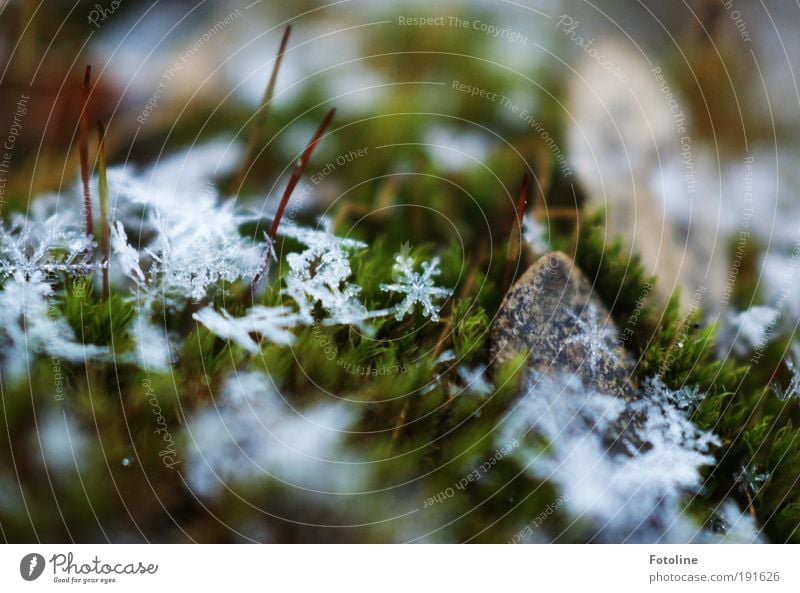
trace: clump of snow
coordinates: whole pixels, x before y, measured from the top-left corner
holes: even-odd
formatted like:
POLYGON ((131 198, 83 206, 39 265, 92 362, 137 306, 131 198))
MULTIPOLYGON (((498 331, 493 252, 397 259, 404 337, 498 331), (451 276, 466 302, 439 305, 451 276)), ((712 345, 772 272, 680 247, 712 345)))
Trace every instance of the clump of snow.
POLYGON ((664 386, 652 383, 646 398, 630 402, 585 388, 577 376, 533 376, 527 380, 524 395, 510 414, 497 442, 506 442, 511 438, 521 438, 532 432, 549 442, 545 449, 529 446, 519 447, 512 455, 526 472, 538 479, 549 480, 568 498, 565 507, 572 517, 592 530, 597 540, 620 542, 685 542, 693 538, 697 529, 682 511, 682 498, 701 485, 700 468, 714 461, 708 450, 719 442, 713 434, 699 431, 672 402, 674 394, 664 386))
POLYGON ((711 543, 763 543, 763 538, 751 515, 742 512, 735 501, 728 499, 721 505, 716 514, 716 519, 713 526, 716 534, 705 534, 701 535, 700 541, 707 541, 711 543))
POLYGON ((531 213, 527 213, 523 216, 522 225, 522 233, 523 239, 536 256, 547 253, 551 250, 548 240, 545 238, 546 234, 544 226, 531 213))
POLYGON ((68 322, 62 317, 56 303, 52 286, 45 281, 41 272, 35 271, 29 278, 19 271, 13 279, 6 281, 0 294, 0 357, 4 374, 16 380, 24 375, 31 359, 38 353, 44 352, 51 356, 77 363, 106 358, 109 351, 103 347, 76 342, 75 334, 68 322))
POLYGON ((439 320, 439 309, 432 301, 441 298, 448 298, 451 294, 451 290, 435 286, 434 277, 440 274, 438 258, 434 258, 429 262, 422 262, 422 273, 414 272, 414 259, 398 253, 395 258, 395 263, 393 270, 396 279, 394 283, 381 285, 382 291, 398 293, 404 295, 403 301, 394 307, 395 319, 400 320, 412 313, 417 304, 421 305, 423 314, 435 322, 439 320))
POLYGON ((291 329, 318 323, 324 325, 353 325, 369 335, 373 329, 366 323, 371 319, 393 315, 399 320, 412 313, 416 304, 421 304, 426 315, 438 322, 438 309, 433 303, 433 299, 450 294, 450 290, 434 286, 433 276, 438 275, 438 259, 422 263, 423 274, 413 272, 413 259, 398 254, 393 271, 396 275, 396 284, 380 285, 384 291, 405 293, 405 299, 397 306, 371 311, 358 299, 362 288, 351 282, 352 271, 349 259, 352 251, 367 248, 362 242, 333 235, 329 220, 322 219, 318 230, 290 225, 281 228, 278 234, 298 241, 306 247, 302 251, 289 253, 286 258, 289 268, 281 294, 289 299, 283 306, 273 307, 254 306, 243 317, 235 318, 225 311, 218 312, 209 306, 192 316, 220 338, 233 341, 251 353, 258 352, 258 345, 251 334, 257 334, 275 343, 289 345, 293 338, 291 329), (320 312, 321 316, 315 318, 315 312, 320 312))
POLYGON ((320 405, 301 411, 292 408, 275 389, 268 376, 254 371, 227 376, 214 406, 208 406, 188 418, 186 430, 190 449, 187 458, 187 477, 190 485, 201 497, 219 496, 225 489, 274 481, 304 495, 314 491, 347 491, 359 485, 360 469, 345 458, 342 449, 343 435, 355 418, 341 403, 320 405))
POLYGON ((163 373, 168 372, 173 361, 173 347, 169 336, 164 327, 158 325, 152 322, 147 314, 140 308, 130 323, 134 346, 134 354, 137 365, 145 371, 163 373))
POLYGON ((754 350, 763 348, 768 342, 775 326, 780 316, 780 312, 772 307, 762 306, 754 306, 744 311, 729 315, 728 322, 721 335, 721 339, 731 343, 735 354, 744 355, 754 350))
POLYGON ((90 445, 88 436, 81 430, 75 418, 67 414, 50 411, 37 426, 32 445, 36 456, 47 469, 48 472, 52 472, 61 477, 65 477, 80 470, 84 466, 89 454, 90 445))

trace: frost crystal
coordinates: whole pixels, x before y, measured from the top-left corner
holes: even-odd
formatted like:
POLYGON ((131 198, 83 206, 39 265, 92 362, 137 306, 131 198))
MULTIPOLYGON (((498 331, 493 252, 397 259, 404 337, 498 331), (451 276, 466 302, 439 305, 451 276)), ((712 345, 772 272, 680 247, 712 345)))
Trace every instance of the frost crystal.
POLYGON ((232 341, 251 353, 259 352, 259 346, 250 334, 258 334, 277 344, 290 345, 293 340, 293 336, 288 330, 297 324, 299 318, 287 307, 273 307, 255 306, 249 310, 244 317, 238 318, 232 317, 226 310, 220 313, 209 307, 203 309, 197 313, 193 314, 193 318, 205 326, 218 337, 232 341))
POLYGON ((250 278, 263 251, 263 245, 241 237, 240 227, 246 218, 237 214, 231 201, 221 202, 212 182, 213 176, 224 170, 233 153, 220 143, 212 143, 158 162, 148 171, 137 174, 124 168, 111 168, 108 172, 110 194, 115 197, 116 220, 112 227, 112 245, 121 270, 152 298, 163 299, 169 307, 182 307, 187 300, 201 300, 221 282, 231 282, 250 278), (125 230, 126 226, 143 239, 140 253, 128 244, 125 230))
POLYGON ((348 257, 353 250, 366 248, 365 244, 359 241, 337 237, 332 234, 329 220, 323 218, 320 222, 322 230, 307 229, 290 225, 282 227, 280 234, 295 239, 307 247, 302 252, 289 254, 286 259, 290 269, 285 279, 286 286, 282 293, 290 298, 297 304, 303 323, 314 324, 313 310, 318 304, 327 315, 323 322, 328 325, 360 325, 371 316, 358 298, 361 290, 357 285, 348 282, 352 272, 348 257))
POLYGON ((642 390, 646 398, 653 400, 667 399, 677 408, 685 411, 690 415, 696 410, 705 397, 705 394, 700 392, 698 386, 684 386, 680 389, 672 391, 658 378, 646 378, 642 385, 642 390))
POLYGON ((265 478, 290 487, 294 497, 305 489, 347 489, 359 484, 359 471, 356 466, 332 457, 341 457, 339 451, 342 434, 352 423, 353 417, 339 404, 325 404, 301 411, 292 409, 275 390, 269 378, 263 374, 253 372, 231 375, 225 381, 215 406, 208 406, 187 419, 187 432, 191 442, 187 463, 187 477, 192 488, 202 496, 211 497, 227 488, 257 484, 265 478))
POLYGON ((566 497, 565 508, 575 519, 593 526, 600 541, 650 542, 689 541, 696 535, 696 527, 683 515, 681 500, 684 494, 697 488, 701 482, 699 468, 714 461, 708 449, 719 442, 713 434, 699 431, 670 401, 668 390, 655 390, 651 396, 631 402, 586 389, 578 377, 572 375, 552 377, 535 375, 525 382, 527 393, 516 405, 497 441, 501 443, 513 438, 522 439, 532 431, 548 441, 546 448, 530 445, 519 447, 512 455, 523 469, 538 479, 551 480, 566 497))
POLYGON ((791 374, 790 380, 788 386, 784 389, 778 384, 773 384, 772 388, 778 398, 783 402, 787 402, 794 398, 796 399, 800 398, 800 368, 798 368, 798 361, 800 361, 800 347, 796 344, 792 346, 792 354, 784 361, 791 374))
POLYGON ((401 320, 412 312, 417 304, 422 305, 423 315, 428 317, 434 322, 439 320, 438 312, 439 308, 433 304, 433 299, 446 298, 451 295, 451 290, 435 286, 434 277, 440 275, 439 264, 439 258, 435 258, 429 262, 423 262, 421 275, 414 271, 414 259, 398 254, 395 258, 393 269, 396 279, 394 283, 381 285, 382 291, 399 293, 405 295, 404 300, 393 309, 396 320, 401 320))
POLYGON ((21 218, 14 220, 9 229, 0 221, 0 277, 8 278, 15 276, 29 279, 38 274, 49 277, 60 274, 71 276, 83 276, 89 274, 96 269, 91 260, 93 243, 91 239, 78 230, 67 227, 58 216, 51 216, 42 222, 28 221, 21 218))
POLYGON ((757 494, 769 477, 767 473, 761 472, 753 465, 751 464, 746 466, 742 466, 734 478, 741 492, 751 494, 757 494))
POLYGON ((145 277, 140 265, 140 259, 139 252, 127 243, 127 236, 121 222, 117 221, 111 228, 111 250, 117 256, 122 273, 133 280, 139 287, 145 287, 145 277))
POLYGON ((577 344, 582 350, 584 357, 584 361, 588 366, 592 374, 596 373, 603 359, 616 356, 615 352, 617 336, 615 330, 612 326, 603 324, 596 306, 590 302, 587 306, 587 317, 571 314, 571 318, 574 322, 576 327, 566 341, 567 344, 577 344))

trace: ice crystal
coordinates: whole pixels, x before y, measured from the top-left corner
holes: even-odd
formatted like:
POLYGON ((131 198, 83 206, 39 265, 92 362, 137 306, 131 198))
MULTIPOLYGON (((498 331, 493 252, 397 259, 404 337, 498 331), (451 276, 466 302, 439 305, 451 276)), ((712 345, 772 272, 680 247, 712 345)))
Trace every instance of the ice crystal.
POLYGON ((56 275, 81 276, 89 274, 96 269, 91 260, 93 241, 79 230, 69 227, 57 216, 51 216, 41 222, 16 218, 8 228, 0 221, 0 277, 9 278, 15 276, 29 279, 38 274, 51 278, 56 275))
POLYGON ((766 473, 761 471, 752 464, 741 466, 734 478, 741 493, 757 494, 770 476, 766 473))
POLYGON ((126 233, 122 224, 119 220, 111 228, 111 246, 112 252, 116 255, 121 270, 123 274, 133 280, 139 287, 145 287, 145 277, 140 265, 140 257, 139 252, 128 243, 126 233))
POLYGON ((197 313, 193 314, 193 318, 205 326, 218 337, 232 341, 251 353, 259 352, 259 344, 252 338, 251 334, 258 334, 277 344, 288 345, 292 343, 294 336, 288 330, 296 326, 299 320, 296 314, 288 307, 274 307, 254 306, 244 316, 237 319, 224 310, 220 313, 208 306, 197 313))
POLYGON ((297 305, 301 319, 307 324, 314 323, 313 309, 318 305, 327 315, 321 322, 330 325, 359 325, 364 329, 363 322, 371 316, 366 308, 358 299, 361 289, 348 281, 352 273, 349 257, 354 250, 366 248, 366 244, 352 239, 336 237, 331 231, 330 221, 324 219, 320 220, 321 229, 308 229, 291 225, 282 226, 280 234, 294 239, 306 246, 302 252, 289 254, 286 259, 290 270, 286 276, 283 294, 291 298, 297 305))
POLYGON ((242 279, 249 280, 263 251, 263 245, 245 238, 239 231, 245 218, 235 211, 233 201, 221 201, 211 180, 215 172, 223 171, 229 160, 227 151, 215 143, 160 161, 149 170, 140 173, 119 167, 108 170, 110 194, 115 197, 116 219, 112 227, 112 246, 121 270, 137 284, 138 288, 174 307, 182 307, 187 300, 197 301, 206 297, 210 290, 222 282, 230 283, 242 279), (130 228, 143 240, 139 250, 128 244, 125 228, 130 228))
POLYGON ((778 383, 773 384, 772 388, 777 397, 783 402, 787 402, 793 399, 800 399, 800 369, 798 366, 800 359, 800 347, 796 344, 792 346, 792 351, 790 356, 786 358, 785 363, 791 374, 789 383, 784 390, 778 383))
POLYGON ((187 430, 191 443, 187 463, 187 477, 192 488, 202 496, 213 497, 224 489, 239 486, 256 485, 266 479, 291 487, 293 496, 307 489, 338 489, 356 486, 359 480, 357 467, 339 459, 343 431, 349 427, 354 418, 339 404, 325 404, 301 411, 291 408, 275 390, 269 377, 260 373, 250 372, 227 376, 215 406, 208 406, 187 419, 187 430))
POLYGON ((571 313, 571 318, 575 324, 575 328, 567 339, 565 344, 576 344, 582 350, 584 363, 588 366, 592 374, 596 374, 598 365, 605 359, 616 356, 615 351, 617 339, 616 330, 609 324, 604 324, 600 318, 599 309, 592 303, 588 303, 585 316, 571 313))
POLYGON ((551 480, 566 497, 565 508, 575 519, 593 525, 598 540, 644 542, 689 541, 697 530, 682 513, 681 497, 701 484, 699 468, 714 461, 708 449, 718 442, 714 435, 700 431, 671 403, 668 389, 654 390, 650 396, 631 402, 586 389, 578 377, 570 375, 553 377, 534 375, 525 382, 526 395, 517 403, 497 441, 506 442, 512 438, 522 438, 532 431, 547 441, 547 447, 521 446, 512 455, 524 469, 538 479, 551 480))
POLYGON ((382 291, 404 294, 404 300, 393 308, 395 319, 400 320, 414 311, 416 305, 419 304, 422 308, 423 315, 428 317, 434 322, 439 320, 439 308, 432 303, 436 299, 449 297, 452 292, 448 289, 435 286, 434 277, 440 274, 438 257, 433 258, 430 262, 422 262, 422 273, 414 272, 414 259, 398 254, 395 258, 393 269, 396 279, 394 283, 381 285, 382 291))
POLYGON ((675 390, 670 390, 661 380, 656 377, 652 377, 644 380, 642 386, 642 391, 645 397, 651 400, 657 401, 665 399, 669 401, 677 408, 686 412, 691 415, 698 407, 706 395, 700 392, 699 387, 695 385, 691 386, 686 385, 679 389, 675 390))

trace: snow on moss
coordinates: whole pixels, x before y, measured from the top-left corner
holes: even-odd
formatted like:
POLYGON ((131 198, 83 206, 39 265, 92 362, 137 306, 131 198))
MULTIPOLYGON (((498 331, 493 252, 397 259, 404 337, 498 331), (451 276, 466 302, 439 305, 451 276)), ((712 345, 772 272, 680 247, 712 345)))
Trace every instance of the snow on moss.
POLYGON ((513 456, 526 472, 538 479, 551 481, 567 498, 566 507, 571 517, 580 524, 585 524, 599 541, 630 542, 650 542, 691 541, 699 530, 682 511, 683 496, 697 490, 701 484, 700 467, 714 462, 709 450, 719 442, 713 434, 699 430, 687 419, 686 414, 673 405, 674 394, 663 385, 652 383, 646 397, 630 402, 585 388, 577 376, 563 376, 533 376, 526 382, 524 395, 509 416, 497 442, 504 442, 533 433, 546 441, 546 448, 532 444, 516 449, 513 456))

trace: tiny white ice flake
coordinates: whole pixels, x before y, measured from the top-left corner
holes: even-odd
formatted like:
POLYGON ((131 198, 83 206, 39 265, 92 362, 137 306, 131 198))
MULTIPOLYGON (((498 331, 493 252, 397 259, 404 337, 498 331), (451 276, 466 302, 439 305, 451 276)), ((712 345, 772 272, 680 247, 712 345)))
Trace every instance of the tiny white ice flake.
POLYGON ((382 291, 399 293, 404 295, 404 300, 392 309, 397 320, 401 320, 406 316, 412 313, 417 303, 422 307, 423 315, 428 317, 433 321, 439 321, 438 312, 439 308, 433 304, 434 299, 445 298, 451 296, 451 290, 435 286, 434 277, 440 274, 438 257, 434 258, 429 262, 422 262, 422 273, 414 272, 414 259, 398 254, 395 258, 395 264, 392 271, 396 274, 396 281, 391 284, 381 284, 382 291))
POLYGON ((523 218, 522 231, 523 238, 526 244, 530 247, 534 254, 539 255, 547 253, 550 249, 548 242, 545 238, 546 232, 541 223, 530 213, 526 213, 523 218))
POLYGON ((617 338, 616 332, 610 324, 606 325, 601 319, 597 308, 593 303, 589 303, 586 312, 586 316, 570 314, 575 326, 573 331, 566 341, 567 344, 577 344, 583 352, 585 362, 593 372, 597 369, 598 363, 604 359, 615 356, 614 352, 617 338))
POLYGON ((769 477, 767 473, 759 471, 753 464, 745 466, 741 466, 739 471, 734 478, 741 492, 751 494, 757 494, 769 477))
POLYGON ((251 353, 255 353, 259 351, 258 343, 252 338, 251 334, 259 334, 268 340, 281 345, 290 345, 294 338, 293 334, 288 330, 298 324, 298 317, 287 307, 272 307, 256 306, 248 310, 244 317, 238 318, 231 316, 228 312, 223 310, 221 314, 209 307, 203 309, 192 315, 194 319, 205 326, 218 337, 232 341, 251 353))
POLYGON ((800 364, 800 346, 794 344, 791 349, 791 355, 785 359, 785 363, 791 374, 789 383, 785 389, 777 383, 773 384, 772 388, 777 397, 783 402, 787 402, 794 398, 800 399, 800 369, 797 364, 800 364))
POLYGON ((305 245, 306 249, 298 253, 291 253, 286 257, 290 270, 285 279, 284 294, 292 299, 298 306, 301 318, 306 325, 314 323, 313 310, 317 303, 327 314, 324 324, 356 325, 366 330, 363 322, 371 316, 358 298, 360 287, 348 281, 352 274, 349 258, 352 251, 365 248, 366 244, 352 239, 336 237, 331 231, 330 221, 323 218, 320 222, 321 229, 308 229, 291 225, 282 226, 278 234, 292 238, 305 245))
POLYGON ((112 250, 119 260, 119 264, 124 275, 130 278, 139 285, 143 286, 145 281, 145 277, 140 265, 140 261, 139 252, 128 243, 126 234, 123 226, 120 221, 116 221, 111 227, 111 246, 112 250))

